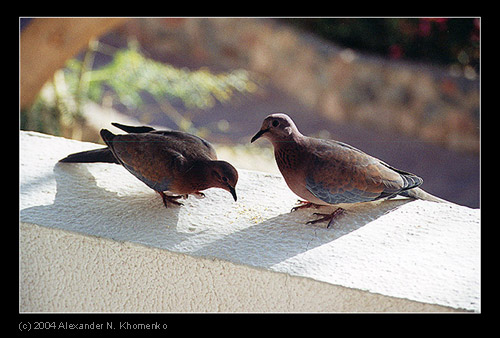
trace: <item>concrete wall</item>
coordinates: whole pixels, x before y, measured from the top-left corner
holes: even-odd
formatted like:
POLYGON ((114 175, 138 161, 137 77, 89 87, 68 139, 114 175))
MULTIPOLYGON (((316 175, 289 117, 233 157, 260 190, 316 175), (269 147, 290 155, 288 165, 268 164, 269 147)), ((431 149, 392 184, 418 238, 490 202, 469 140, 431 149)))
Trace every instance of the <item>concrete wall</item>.
POLYGON ((21 298, 20 311, 25 312, 372 312, 377 311, 442 312, 455 311, 451 308, 371 293, 277 272, 256 269, 245 265, 233 264, 216 259, 202 258, 139 245, 128 242, 122 242, 24 223, 21 226, 21 298))
POLYGON ((278 175, 242 170, 237 188, 239 199, 235 203, 228 193, 219 189, 208 189, 204 199, 187 198, 183 207, 166 209, 158 195, 120 166, 112 164, 57 164, 58 160, 70 153, 100 147, 95 144, 79 142, 32 132, 20 132, 20 312, 184 312, 296 312, 461 311, 480 311, 480 211, 452 204, 443 204, 405 199, 347 206, 348 212, 332 229, 304 224, 312 217, 310 209, 289 213, 297 198, 278 175))

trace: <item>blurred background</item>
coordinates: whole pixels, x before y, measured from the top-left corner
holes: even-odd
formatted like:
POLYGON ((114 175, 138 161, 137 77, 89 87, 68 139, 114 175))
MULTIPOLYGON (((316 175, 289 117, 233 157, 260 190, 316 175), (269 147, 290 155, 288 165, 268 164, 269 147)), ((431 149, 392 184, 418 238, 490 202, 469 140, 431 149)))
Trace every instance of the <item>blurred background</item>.
POLYGON ((352 145, 402 170, 413 172, 424 179, 423 189, 454 203, 479 208, 480 60, 480 18, 50 18, 20 18, 21 74, 20 126, 22 130, 31 130, 74 139, 102 143, 98 134, 101 128, 113 129, 111 122, 185 130, 203 137, 214 144, 220 157, 240 168, 278 173, 270 143, 264 141, 249 145, 250 138, 259 130, 264 117, 273 112, 287 112, 304 135, 335 139, 352 145))

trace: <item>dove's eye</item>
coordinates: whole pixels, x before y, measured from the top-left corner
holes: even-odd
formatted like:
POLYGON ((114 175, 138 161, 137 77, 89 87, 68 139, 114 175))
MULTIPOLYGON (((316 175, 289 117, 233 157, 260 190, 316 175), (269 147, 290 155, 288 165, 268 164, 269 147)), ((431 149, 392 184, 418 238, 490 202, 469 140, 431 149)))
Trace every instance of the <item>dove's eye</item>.
POLYGON ((273 127, 277 127, 279 125, 279 121, 275 120, 273 120, 272 125, 273 127))

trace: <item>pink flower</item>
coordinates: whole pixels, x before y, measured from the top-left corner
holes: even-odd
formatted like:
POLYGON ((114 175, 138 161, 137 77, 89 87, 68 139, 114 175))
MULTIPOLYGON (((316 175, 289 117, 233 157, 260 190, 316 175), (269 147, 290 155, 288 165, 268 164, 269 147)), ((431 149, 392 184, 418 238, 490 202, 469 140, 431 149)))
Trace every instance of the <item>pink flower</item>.
POLYGON ((389 57, 392 59, 400 59, 403 55, 403 50, 401 46, 394 44, 389 47, 389 57))
POLYGON ((431 24, 429 20, 427 19, 422 19, 419 21, 418 28, 418 32, 420 36, 426 37, 430 35, 431 31, 431 24))
POLYGON ((480 20, 477 18, 475 18, 473 22, 474 22, 474 27, 472 32, 471 33, 471 40, 475 42, 478 42, 479 40, 480 20))
POLYGON ((433 22, 438 25, 437 26, 440 31, 443 31, 447 29, 447 24, 448 18, 423 18, 419 20, 419 35, 425 37, 429 36, 431 33, 432 27, 431 23, 433 22))

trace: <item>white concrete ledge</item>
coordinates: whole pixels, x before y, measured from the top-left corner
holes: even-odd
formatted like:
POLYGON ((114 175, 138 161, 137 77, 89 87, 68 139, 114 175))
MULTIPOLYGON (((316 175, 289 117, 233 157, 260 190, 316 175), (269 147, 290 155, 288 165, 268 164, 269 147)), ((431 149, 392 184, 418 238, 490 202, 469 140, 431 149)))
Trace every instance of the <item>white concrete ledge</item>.
POLYGON ((24 312, 51 311, 161 311, 218 311, 229 312, 294 311, 364 311, 480 311, 480 210, 461 206, 403 199, 349 206, 347 214, 331 229, 303 224, 311 218, 311 210, 289 211, 298 198, 287 188, 281 176, 242 170, 237 188, 238 202, 234 202, 230 194, 220 189, 207 189, 205 199, 187 198, 183 207, 165 209, 159 196, 120 166, 112 164, 57 164, 58 160, 71 153, 100 146, 31 132, 20 132, 20 310, 24 312))

